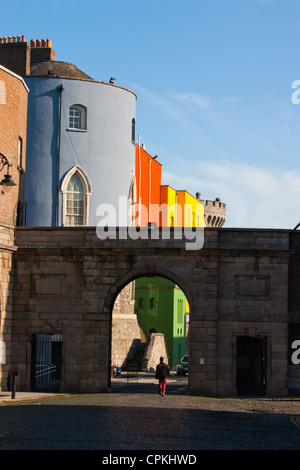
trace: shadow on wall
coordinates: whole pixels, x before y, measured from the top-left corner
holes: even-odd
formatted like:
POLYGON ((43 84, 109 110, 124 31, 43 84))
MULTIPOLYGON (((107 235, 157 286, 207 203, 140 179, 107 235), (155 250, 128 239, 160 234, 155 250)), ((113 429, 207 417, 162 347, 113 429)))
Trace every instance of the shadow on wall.
POLYGON ((122 367, 123 370, 134 369, 139 371, 148 372, 154 372, 159 361, 161 356, 165 357, 164 358, 165 362, 168 362, 168 355, 167 351, 165 338, 164 334, 158 333, 151 333, 147 342, 148 343, 144 343, 139 340, 133 340, 131 347, 126 359, 123 364, 122 367))
POLYGON ((144 356, 145 346, 142 342, 141 339, 133 339, 127 355, 122 364, 121 369, 125 370, 129 367, 133 367, 138 368, 140 371, 143 357, 144 356))

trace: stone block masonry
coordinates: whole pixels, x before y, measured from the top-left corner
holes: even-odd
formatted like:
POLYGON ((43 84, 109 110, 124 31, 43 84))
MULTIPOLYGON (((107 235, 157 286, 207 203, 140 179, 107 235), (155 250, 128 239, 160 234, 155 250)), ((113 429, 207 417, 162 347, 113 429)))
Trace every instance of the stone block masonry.
POLYGON ((11 335, 12 331, 13 289, 14 276, 13 255, 16 249, 14 245, 15 232, 13 227, 1 225, 0 228, 0 385, 2 388, 7 386, 6 378, 8 377, 12 360, 12 345, 13 343, 11 335))
MULTIPOLYGON (((164 276, 176 283, 186 295, 190 306, 190 348, 189 393, 195 395, 220 396, 233 396, 237 394, 237 338, 266 338, 266 395, 286 396, 288 392, 288 328, 292 313, 294 322, 300 322, 299 294, 290 293, 291 275, 299 270, 299 234, 286 231, 222 229, 205 229, 204 249, 192 252, 185 249, 185 240, 165 240, 160 238, 153 244, 151 240, 98 240, 95 228, 18 228, 16 232, 16 251, 13 255, 14 267, 11 336, 12 352, 10 367, 20 370, 20 388, 30 391, 31 363, 31 339, 36 334, 62 334, 62 359, 60 392, 87 393, 109 391, 113 311, 115 302, 122 289, 139 276, 164 276), (294 249, 289 245, 293 235, 294 249)), ((124 318, 124 334, 128 327, 124 318)))

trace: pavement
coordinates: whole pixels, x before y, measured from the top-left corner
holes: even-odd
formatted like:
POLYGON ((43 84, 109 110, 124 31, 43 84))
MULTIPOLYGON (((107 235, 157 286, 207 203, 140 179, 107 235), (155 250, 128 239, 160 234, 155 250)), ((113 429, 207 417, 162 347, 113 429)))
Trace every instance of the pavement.
MULTIPOLYGON (((153 374, 139 374, 135 376, 123 373, 119 376, 112 379, 112 393, 74 394, 16 392, 15 399, 11 399, 11 392, 0 392, 0 450, 97 450, 114 452, 118 451, 135 452, 139 451, 150 452, 170 451, 195 453, 204 450, 300 450, 300 397, 288 398, 247 397, 243 398, 218 398, 191 396, 186 393, 188 378, 171 375, 168 380, 166 397, 158 395, 158 383, 153 374)), ((151 463, 142 459, 142 463, 151 463)))

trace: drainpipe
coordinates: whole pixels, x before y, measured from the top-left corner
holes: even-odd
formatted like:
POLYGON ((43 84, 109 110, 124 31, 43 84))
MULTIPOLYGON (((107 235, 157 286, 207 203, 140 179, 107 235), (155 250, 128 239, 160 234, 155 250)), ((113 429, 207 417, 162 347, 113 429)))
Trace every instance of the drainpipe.
POLYGON ((61 138, 61 126, 62 106, 62 93, 63 89, 64 89, 62 84, 61 83, 58 87, 59 95, 59 113, 58 134, 58 144, 57 165, 57 198, 56 219, 56 225, 58 228, 59 224, 59 198, 60 192, 59 194, 60 170, 60 158, 61 138))

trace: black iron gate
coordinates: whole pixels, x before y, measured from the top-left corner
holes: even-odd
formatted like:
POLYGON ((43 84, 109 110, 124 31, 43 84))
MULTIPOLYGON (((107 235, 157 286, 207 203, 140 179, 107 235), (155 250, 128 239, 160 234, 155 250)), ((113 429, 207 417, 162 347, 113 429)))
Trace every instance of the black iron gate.
POLYGON ((31 376, 31 387, 32 391, 59 391, 61 379, 62 347, 62 335, 57 334, 51 335, 38 334, 32 336, 32 353, 31 376))
POLYGON ((237 395, 265 395, 266 387, 266 361, 267 341, 266 337, 237 337, 237 364, 236 377, 237 395))

